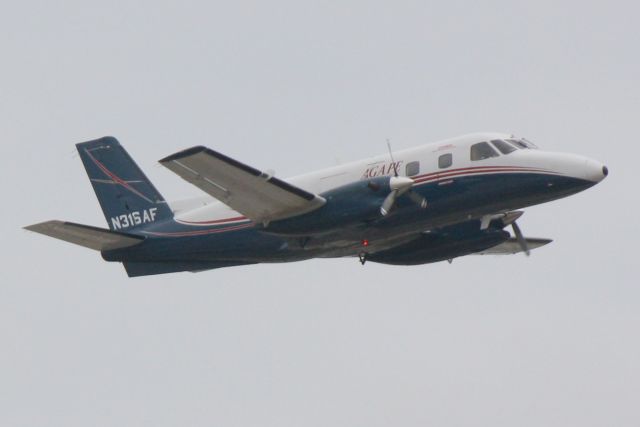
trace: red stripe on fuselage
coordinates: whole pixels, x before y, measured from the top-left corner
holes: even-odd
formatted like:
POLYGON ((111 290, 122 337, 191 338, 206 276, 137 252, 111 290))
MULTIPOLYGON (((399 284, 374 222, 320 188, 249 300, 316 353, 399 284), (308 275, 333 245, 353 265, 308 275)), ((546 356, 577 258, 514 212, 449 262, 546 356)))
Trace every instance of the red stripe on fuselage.
POLYGON ((456 173, 466 171, 475 171, 492 170, 513 169, 517 169, 525 171, 554 172, 550 170, 532 167, 518 166, 479 166, 475 167, 471 167, 452 169, 443 169, 438 171, 411 177, 410 178, 417 180, 428 177, 437 176, 448 173, 456 173))
MULTIPOLYGON (((449 170, 442 172, 438 172, 421 175, 421 179, 412 178, 419 184, 423 185, 443 179, 449 179, 453 177, 457 177, 486 174, 491 174, 505 172, 517 172, 528 173, 551 174, 558 175, 559 173, 550 170, 527 167, 497 166, 494 167, 487 166, 483 167, 462 168, 449 170)), ((145 233, 161 237, 183 237, 222 233, 252 227, 254 223, 249 223, 229 227, 181 232, 168 233, 156 232, 145 232, 145 233)), ((177 221, 177 222, 195 226, 214 225, 214 224, 221 225, 225 223, 241 221, 250 221, 247 217, 242 216, 230 218, 207 221, 177 221)))
POLYGON ((436 174, 428 174, 431 175, 420 179, 415 179, 415 182, 422 184, 437 181, 441 179, 445 179, 455 177, 469 176, 476 175, 500 173, 513 172, 527 173, 550 174, 557 175, 559 174, 545 169, 527 168, 528 169, 512 167, 501 167, 499 168, 484 168, 481 170, 453 170, 445 172, 441 172, 436 174))

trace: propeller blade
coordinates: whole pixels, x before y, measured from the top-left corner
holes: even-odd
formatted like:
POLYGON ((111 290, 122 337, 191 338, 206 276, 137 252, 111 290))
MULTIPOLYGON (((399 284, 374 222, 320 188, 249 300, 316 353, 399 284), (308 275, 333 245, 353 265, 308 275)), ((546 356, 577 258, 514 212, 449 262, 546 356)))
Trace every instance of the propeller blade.
POLYGON ((385 216, 389 214, 395 203, 397 196, 399 190, 395 189, 396 190, 391 191, 387 197, 386 197, 381 206, 380 211, 383 216, 385 216))
POLYGON ((416 193, 412 191, 408 192, 408 196, 412 201, 418 205, 423 209, 427 207, 427 202, 426 198, 423 197, 416 193))
POLYGON ((396 164, 394 159, 390 141, 388 138, 387 140, 386 140, 389 153, 393 167, 394 171, 394 176, 396 177, 400 176, 398 174, 397 164, 396 164))
POLYGON ((527 242, 521 231, 521 230, 515 221, 511 224, 517 240, 523 252, 528 256, 530 256, 530 250, 529 250, 527 242))

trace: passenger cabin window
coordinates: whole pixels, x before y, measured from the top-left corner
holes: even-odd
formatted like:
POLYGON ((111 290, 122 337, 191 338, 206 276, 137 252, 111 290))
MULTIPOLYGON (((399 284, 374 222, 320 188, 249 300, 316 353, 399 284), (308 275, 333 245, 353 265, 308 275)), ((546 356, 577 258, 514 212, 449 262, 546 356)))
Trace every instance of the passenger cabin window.
POLYGON ((418 161, 414 161, 407 164, 405 169, 406 175, 407 176, 414 176, 419 174, 420 170, 420 165, 418 161))
POLYGON ((438 163, 438 167, 441 169, 450 167, 452 164, 452 155, 451 153, 447 153, 440 156, 439 155, 438 163))
POLYGON ((486 142, 480 142, 482 143, 477 143, 471 146, 470 157, 472 161, 477 161, 482 160, 493 157, 497 157, 500 155, 486 142))
POLYGON ((508 154, 514 151, 516 151, 516 148, 510 144, 505 141, 501 140, 492 140, 491 143, 503 154, 508 154))

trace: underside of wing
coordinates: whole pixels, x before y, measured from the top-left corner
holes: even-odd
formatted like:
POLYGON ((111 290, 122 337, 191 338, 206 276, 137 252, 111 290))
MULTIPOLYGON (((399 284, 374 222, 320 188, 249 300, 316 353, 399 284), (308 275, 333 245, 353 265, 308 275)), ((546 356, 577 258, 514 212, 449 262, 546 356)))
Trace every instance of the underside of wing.
POLYGON ((137 236, 113 231, 96 227, 68 222, 53 220, 24 227, 27 230, 32 231, 98 251, 104 251, 124 248, 136 245, 143 241, 144 237, 137 236))
POLYGON ((298 216, 312 211, 324 205, 325 199, 288 183, 205 147, 197 146, 180 152, 160 160, 160 163, 184 179, 253 221, 260 222, 268 222, 298 216))
MULTIPOLYGON (((508 240, 500 244, 476 253, 478 255, 509 255, 523 252, 522 246, 514 236, 508 240)), ((552 239, 534 238, 525 238, 527 246, 529 250, 535 249, 546 245, 552 242, 552 239)))

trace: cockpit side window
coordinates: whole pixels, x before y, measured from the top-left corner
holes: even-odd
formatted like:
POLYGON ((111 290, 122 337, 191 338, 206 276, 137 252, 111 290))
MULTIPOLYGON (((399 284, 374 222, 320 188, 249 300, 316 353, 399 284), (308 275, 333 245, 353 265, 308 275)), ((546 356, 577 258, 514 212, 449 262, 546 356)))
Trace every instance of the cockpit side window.
POLYGON ((491 142, 501 153, 506 155, 514 151, 516 151, 516 148, 510 144, 505 141, 501 140, 491 140, 491 142))
POLYGON ((477 161, 482 160, 493 157, 497 157, 500 155, 494 150, 489 143, 485 142, 481 142, 475 144, 471 146, 470 153, 470 157, 472 161, 477 161))

